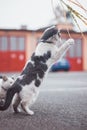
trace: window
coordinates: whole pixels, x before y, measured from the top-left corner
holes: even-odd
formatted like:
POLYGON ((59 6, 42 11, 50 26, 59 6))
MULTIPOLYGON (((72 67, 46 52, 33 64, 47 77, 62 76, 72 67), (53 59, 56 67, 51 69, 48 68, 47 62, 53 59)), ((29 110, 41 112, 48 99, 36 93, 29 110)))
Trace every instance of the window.
POLYGON ((81 46, 82 42, 81 39, 75 39, 75 43, 71 48, 70 46, 69 53, 69 57, 73 57, 71 58, 77 57, 81 57, 82 55, 82 44, 81 46))
POLYGON ((74 58, 75 56, 75 45, 71 45, 73 46, 69 48, 69 57, 70 57, 74 58))
POLYGON ((8 48, 7 37, 4 37, 4 36, 0 38, 0 50, 5 51, 7 51, 8 48))
POLYGON ((75 40, 76 48, 76 57, 81 57, 82 55, 82 43, 81 39, 77 39, 75 40))
POLYGON ((11 41, 9 43, 8 41, 8 37, 4 36, 0 36, 0 50, 3 51, 8 51, 6 50, 15 51, 24 51, 25 49, 25 38, 23 37, 19 37, 11 36, 9 40, 11 41))
MULTIPOLYGON (((63 37, 62 42, 60 45, 61 45, 66 42, 66 40, 68 39, 64 38, 63 37)), ((67 55, 68 51, 66 51, 63 56, 65 59, 68 55, 68 53, 67 55)))
POLYGON ((24 43, 25 45, 24 40, 25 40, 24 37, 10 37, 10 50, 13 51, 23 51, 25 48, 25 46, 24 43))
POLYGON ((16 51, 17 49, 17 41, 16 37, 10 37, 10 50, 12 51, 16 51))
POLYGON ((25 50, 24 39, 25 38, 21 37, 19 38, 18 39, 18 50, 22 51, 25 50))

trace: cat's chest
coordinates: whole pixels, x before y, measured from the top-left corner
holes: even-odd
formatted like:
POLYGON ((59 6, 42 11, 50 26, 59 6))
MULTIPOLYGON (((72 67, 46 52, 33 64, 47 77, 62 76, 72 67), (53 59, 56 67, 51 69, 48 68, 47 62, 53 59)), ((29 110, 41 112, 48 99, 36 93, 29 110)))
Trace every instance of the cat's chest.
POLYGON ((39 88, 34 85, 34 83, 30 83, 32 84, 22 86, 22 93, 25 95, 37 95, 39 92, 39 88))

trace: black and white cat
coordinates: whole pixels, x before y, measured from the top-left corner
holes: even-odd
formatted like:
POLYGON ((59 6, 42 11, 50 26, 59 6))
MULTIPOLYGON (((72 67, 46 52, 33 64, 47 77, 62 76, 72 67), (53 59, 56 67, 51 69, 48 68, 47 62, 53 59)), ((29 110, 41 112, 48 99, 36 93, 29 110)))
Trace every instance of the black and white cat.
POLYGON ((9 107, 14 96, 14 99, 12 103, 14 111, 17 112, 18 112, 18 107, 20 103, 22 108, 26 113, 33 116, 34 112, 29 108, 31 104, 33 104, 37 98, 41 84, 45 77, 45 76, 48 72, 48 71, 53 64, 54 63, 59 59, 60 59, 61 55, 72 45, 74 44, 74 40, 73 39, 69 39, 58 48, 58 44, 60 41, 60 35, 57 28, 55 27, 51 27, 44 31, 44 32, 37 46, 35 51, 32 55, 31 58, 26 64, 22 72, 18 77, 14 83, 11 88, 9 88, 6 95, 6 99, 4 105, 0 105, 0 110, 5 110, 9 107), (16 92, 16 96, 13 95, 15 95, 16 92))

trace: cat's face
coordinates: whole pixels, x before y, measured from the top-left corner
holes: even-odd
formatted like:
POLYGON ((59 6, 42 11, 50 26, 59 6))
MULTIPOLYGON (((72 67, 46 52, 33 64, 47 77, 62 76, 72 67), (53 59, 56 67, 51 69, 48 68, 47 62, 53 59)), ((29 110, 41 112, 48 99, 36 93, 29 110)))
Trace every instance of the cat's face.
POLYGON ((14 83, 14 78, 5 76, 3 76, 2 79, 1 85, 5 88, 7 89, 11 87, 10 86, 14 83))
POLYGON ((57 46, 60 44, 61 44, 61 39, 59 31, 58 33, 49 38, 48 41, 52 41, 52 45, 53 44, 57 46))
POLYGON ((54 26, 52 27, 51 27, 45 30, 41 38, 42 43, 43 42, 46 42, 50 44, 55 44, 57 47, 60 43, 61 45, 61 40, 60 31, 54 26))
POLYGON ((0 104, 3 104, 5 96, 5 94, 8 89, 8 88, 12 87, 11 86, 14 82, 14 78, 5 76, 1 76, 3 77, 0 79, 0 104))

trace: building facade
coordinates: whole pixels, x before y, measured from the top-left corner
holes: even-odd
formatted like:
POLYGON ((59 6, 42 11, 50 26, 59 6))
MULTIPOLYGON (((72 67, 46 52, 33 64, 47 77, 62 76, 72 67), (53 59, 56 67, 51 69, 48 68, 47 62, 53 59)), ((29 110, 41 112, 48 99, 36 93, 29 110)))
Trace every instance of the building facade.
MULTIPOLYGON (((26 62, 30 57, 34 51, 38 43, 38 41, 42 34, 45 28, 34 31, 30 30, 26 30, 20 29, 21 30, 11 29, 0 29, 0 72, 14 72, 21 71, 23 68, 26 62)), ((87 71, 87 32, 83 32, 84 34, 84 36, 81 35, 83 34, 74 31, 72 30, 69 31, 71 38, 74 38, 75 42, 75 46, 74 44, 67 52, 65 56, 66 59, 68 59, 71 65, 71 71, 87 71)), ((68 39, 69 37, 69 35, 66 29, 62 30, 61 31, 61 36, 63 40, 64 41, 68 39)))

